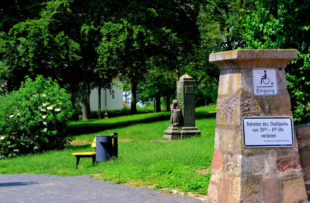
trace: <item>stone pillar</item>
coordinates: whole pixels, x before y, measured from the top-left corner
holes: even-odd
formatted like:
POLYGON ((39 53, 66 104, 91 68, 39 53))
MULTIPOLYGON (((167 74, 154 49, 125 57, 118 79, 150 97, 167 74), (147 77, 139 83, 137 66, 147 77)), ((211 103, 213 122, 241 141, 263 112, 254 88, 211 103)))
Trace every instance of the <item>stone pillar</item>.
POLYGON ((310 196, 310 158, 309 160, 310 154, 310 124, 302 124, 304 125, 299 125, 295 126, 295 133, 298 141, 299 153, 300 157, 301 165, 303 169, 304 175, 304 179, 308 196, 310 196))
POLYGON ((307 198, 303 177, 302 169, 300 163, 297 143, 293 139, 295 136, 292 131, 292 146, 287 146, 249 147, 243 144, 245 138, 242 129, 242 118, 265 118, 273 119, 281 116, 288 117, 292 117, 290 98, 287 89, 285 71, 288 62, 297 57, 297 50, 232 50, 234 51, 219 52, 210 55, 209 61, 217 65, 220 70, 220 74, 217 105, 216 126, 214 152, 211 170, 212 173, 208 193, 209 201, 221 203, 228 202, 264 202, 268 203, 293 202, 306 202, 307 198), (262 84, 263 88, 258 87, 257 84, 262 84))
POLYGON ((181 109, 182 109, 183 121, 183 126, 180 133, 181 134, 181 138, 185 138, 193 136, 200 136, 201 132, 195 126, 195 80, 190 76, 186 74, 182 76, 178 82, 177 87, 177 100, 181 109))

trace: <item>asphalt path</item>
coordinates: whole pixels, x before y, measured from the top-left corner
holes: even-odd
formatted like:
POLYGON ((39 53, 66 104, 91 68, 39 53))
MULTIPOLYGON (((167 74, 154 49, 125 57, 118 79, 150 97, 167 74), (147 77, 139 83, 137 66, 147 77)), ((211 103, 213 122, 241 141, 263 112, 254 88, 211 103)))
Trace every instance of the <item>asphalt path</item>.
POLYGON ((201 201, 195 198, 186 197, 181 195, 167 194, 159 191, 143 188, 139 188, 126 185, 118 185, 108 181, 103 181, 91 178, 88 176, 81 176, 65 177, 50 175, 20 174, 15 175, 0 175, 0 203, 17 203, 21 202, 30 203, 48 203, 53 202, 66 203, 75 202, 73 203, 86 202, 129 203, 155 203, 159 202, 196 203, 201 203, 201 201))

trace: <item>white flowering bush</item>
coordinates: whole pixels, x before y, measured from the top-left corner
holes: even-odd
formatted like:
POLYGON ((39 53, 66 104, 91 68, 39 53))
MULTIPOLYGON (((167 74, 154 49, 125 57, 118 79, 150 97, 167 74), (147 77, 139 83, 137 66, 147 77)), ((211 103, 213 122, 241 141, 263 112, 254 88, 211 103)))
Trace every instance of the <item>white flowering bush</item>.
POLYGON ((59 149, 63 148, 68 139, 65 132, 67 126, 67 122, 71 116, 73 111, 70 98, 70 95, 55 82, 50 79, 46 79, 39 75, 34 81, 28 78, 22 85, 20 89, 4 97, 0 97, 0 158, 7 157, 12 157, 23 154, 41 152, 45 150, 59 149))

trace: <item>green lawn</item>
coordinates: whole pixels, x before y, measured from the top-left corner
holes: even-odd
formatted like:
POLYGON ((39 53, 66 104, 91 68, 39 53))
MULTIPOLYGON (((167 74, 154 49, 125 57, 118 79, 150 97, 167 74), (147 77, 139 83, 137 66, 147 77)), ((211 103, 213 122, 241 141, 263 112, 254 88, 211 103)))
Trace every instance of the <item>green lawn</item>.
MULTIPOLYGON (((197 173, 196 169, 210 169, 213 152, 215 124, 215 117, 208 118, 215 110, 215 106, 207 107, 197 108, 197 112, 200 116, 196 121, 196 125, 202 132, 202 136, 188 139, 166 142, 155 142, 158 140, 163 140, 163 133, 169 124, 169 120, 139 124, 107 130, 95 133, 74 136, 75 140, 62 151, 53 151, 11 159, 6 159, 0 160, 0 174, 28 173, 47 174, 53 174, 65 176, 89 174, 104 180, 112 180, 116 183, 128 183, 141 186, 147 186, 152 185, 155 189, 160 188, 177 188, 185 192, 197 192, 206 195, 210 174, 205 174, 197 173), (89 144, 97 134, 111 134, 116 131, 119 135, 119 159, 106 162, 102 162, 91 168, 91 159, 81 159, 79 169, 75 171, 75 157, 71 155, 72 152, 85 151, 93 151, 89 144)), ((108 121, 104 119, 102 122, 108 121)))

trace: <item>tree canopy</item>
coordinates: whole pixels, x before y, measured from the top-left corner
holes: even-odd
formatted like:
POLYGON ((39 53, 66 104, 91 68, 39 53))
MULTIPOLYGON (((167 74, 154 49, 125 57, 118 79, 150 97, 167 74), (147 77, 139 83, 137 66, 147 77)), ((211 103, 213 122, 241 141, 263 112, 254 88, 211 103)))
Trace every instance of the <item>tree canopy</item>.
POLYGON ((291 96, 295 120, 299 122, 305 122, 310 120, 310 108, 309 103, 310 95, 307 91, 310 85, 309 74, 309 34, 310 2, 278 0, 274 1, 250 0, 236 0, 232 1, 224 0, 133 0, 129 1, 75 0, 36 0, 14 1, 5 0, 0 6, 0 92, 17 90, 27 74, 31 79, 38 75, 55 78, 59 84, 71 93, 73 104, 78 96, 82 99, 84 113, 87 117, 90 90, 94 87, 109 87, 112 79, 118 75, 125 86, 130 87, 132 93, 131 111, 136 112, 136 100, 146 101, 156 100, 158 112, 164 96, 168 105, 175 93, 175 86, 177 78, 186 73, 194 77, 196 81, 196 105, 203 105, 216 102, 218 77, 218 71, 216 67, 208 62, 209 53, 239 48, 296 48, 298 52, 298 59, 289 64, 287 71, 288 85, 291 96))
POLYGON ((243 32, 243 38, 247 48, 263 49, 274 48, 293 48, 298 50, 298 59, 295 60, 288 65, 287 72, 288 87, 292 100, 292 109, 294 113, 294 119, 297 123, 310 121, 310 95, 309 91, 310 85, 310 78, 308 77, 310 74, 310 42, 309 38, 310 34, 310 2, 300 1, 301 0, 294 1, 279 0, 271 2, 265 1, 253 1, 257 8, 255 12, 248 12, 243 24, 245 28, 246 32, 243 32))

